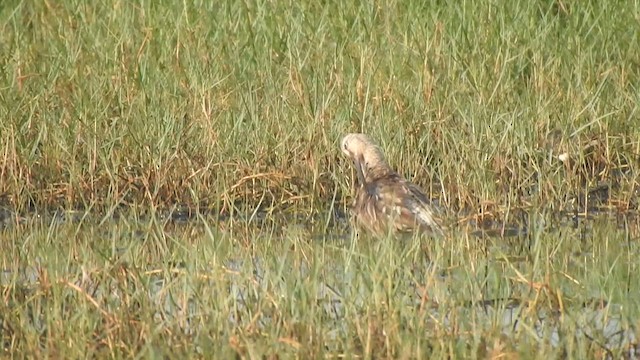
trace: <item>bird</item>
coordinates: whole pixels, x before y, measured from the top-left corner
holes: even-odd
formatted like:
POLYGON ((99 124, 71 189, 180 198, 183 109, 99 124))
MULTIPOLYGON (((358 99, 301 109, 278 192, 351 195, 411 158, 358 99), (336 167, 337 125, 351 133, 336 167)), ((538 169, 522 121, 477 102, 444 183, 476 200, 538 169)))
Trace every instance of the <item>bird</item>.
POLYGON ((433 236, 440 236, 444 235, 443 227, 435 209, 426 195, 418 186, 404 178, 390 167, 381 149, 368 135, 360 133, 349 133, 343 137, 340 147, 343 153, 352 160, 357 179, 355 194, 351 208, 352 219, 356 227, 377 237, 393 236, 419 233, 433 236))

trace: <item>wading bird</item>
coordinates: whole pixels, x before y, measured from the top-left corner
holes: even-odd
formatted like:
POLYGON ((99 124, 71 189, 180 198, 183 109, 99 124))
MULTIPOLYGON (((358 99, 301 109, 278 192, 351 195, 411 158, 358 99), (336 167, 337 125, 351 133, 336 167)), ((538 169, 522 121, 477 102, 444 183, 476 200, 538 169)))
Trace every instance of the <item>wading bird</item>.
POLYGON ((345 136, 341 143, 341 149, 353 162, 358 182, 352 209, 355 220, 356 226, 376 236, 381 237, 391 234, 412 233, 418 232, 433 235, 443 235, 443 229, 427 197, 418 186, 406 180, 389 166, 380 148, 365 134, 352 133, 345 136))

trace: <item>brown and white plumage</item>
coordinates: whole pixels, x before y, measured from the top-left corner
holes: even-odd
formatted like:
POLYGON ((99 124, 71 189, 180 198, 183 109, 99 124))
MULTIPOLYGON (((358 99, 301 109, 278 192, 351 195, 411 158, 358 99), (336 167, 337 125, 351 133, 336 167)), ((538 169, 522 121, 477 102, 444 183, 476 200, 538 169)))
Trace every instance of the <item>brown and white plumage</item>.
POLYGON ((388 234, 419 232, 435 235, 443 235, 442 227, 427 197, 419 187, 403 178, 389 166, 381 150, 366 134, 347 134, 342 140, 341 145, 342 151, 353 160, 358 182, 352 210, 358 226, 378 236, 384 236, 388 234))

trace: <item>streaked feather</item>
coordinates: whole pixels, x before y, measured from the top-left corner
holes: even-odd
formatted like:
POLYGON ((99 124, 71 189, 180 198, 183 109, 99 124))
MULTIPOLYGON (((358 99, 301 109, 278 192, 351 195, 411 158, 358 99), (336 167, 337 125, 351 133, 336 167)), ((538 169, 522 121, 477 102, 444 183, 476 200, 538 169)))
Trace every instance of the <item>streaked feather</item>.
POLYGON ((380 148, 364 134, 348 134, 342 141, 343 152, 353 159, 359 183, 357 187, 352 210, 358 226, 378 236, 383 236, 389 233, 409 233, 417 231, 437 235, 443 234, 440 218, 428 198, 419 187, 403 178, 389 167, 380 148))

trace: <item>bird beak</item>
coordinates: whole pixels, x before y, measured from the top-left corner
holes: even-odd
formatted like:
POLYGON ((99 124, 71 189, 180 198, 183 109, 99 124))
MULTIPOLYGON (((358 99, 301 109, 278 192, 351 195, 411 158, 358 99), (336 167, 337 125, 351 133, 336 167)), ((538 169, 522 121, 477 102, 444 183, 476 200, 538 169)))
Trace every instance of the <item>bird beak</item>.
POLYGON ((362 169, 363 160, 361 156, 357 156, 353 158, 354 166, 356 173, 357 178, 360 185, 363 186, 365 185, 365 178, 363 168, 362 169))

